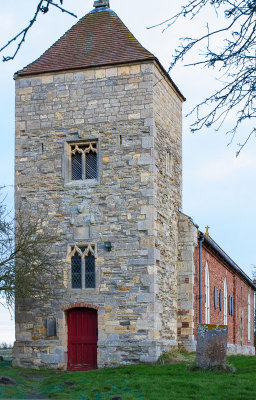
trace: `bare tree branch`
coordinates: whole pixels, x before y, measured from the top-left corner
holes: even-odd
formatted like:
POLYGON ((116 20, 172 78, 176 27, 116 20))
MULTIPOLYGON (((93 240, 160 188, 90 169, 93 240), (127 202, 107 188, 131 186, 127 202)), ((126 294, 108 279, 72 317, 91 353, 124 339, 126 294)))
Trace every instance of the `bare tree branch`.
POLYGON ((57 8, 63 12, 68 14, 76 18, 78 17, 73 13, 67 10, 61 6, 63 4, 63 0, 59 0, 59 1, 61 5, 59 5, 51 0, 40 0, 36 8, 35 14, 34 15, 27 26, 20 32, 6 43, 1 49, 0 47, 0 53, 2 52, 13 43, 18 39, 19 39, 19 41, 14 52, 12 56, 3 56, 3 62, 9 61, 14 59, 19 51, 23 43, 25 42, 28 32, 32 27, 36 21, 39 14, 41 13, 45 14, 49 11, 49 7, 52 6, 57 8))
MULTIPOLYGON (((181 39, 179 46, 176 50, 170 65, 169 72, 179 61, 183 61, 190 51, 204 43, 206 52, 198 59, 185 65, 192 66, 201 65, 210 68, 218 68, 222 73, 222 87, 193 108, 189 115, 194 115, 196 119, 191 126, 191 131, 195 132, 205 127, 217 126, 216 130, 222 128, 225 121, 231 111, 235 115, 233 128, 225 132, 231 136, 231 143, 237 133, 238 128, 243 124, 254 119, 256 115, 256 102, 255 98, 256 80, 256 0, 186 0, 178 13, 170 18, 154 26, 164 26, 164 30, 168 29, 177 21, 183 18, 195 19, 201 11, 207 7, 218 16, 223 14, 227 21, 220 29, 210 30, 207 23, 206 33, 200 37, 196 38, 186 37, 181 39), (222 48, 215 50, 215 40, 219 36, 223 41, 222 48)), ((239 147, 238 156, 251 137, 256 133, 254 127, 248 131, 247 138, 239 147)))
POLYGON ((50 282, 56 282, 61 277, 58 268, 58 258, 56 252, 52 248, 58 243, 58 239, 54 234, 44 227, 45 224, 41 217, 30 215, 22 210, 17 210, 15 219, 12 219, 6 210, 2 199, 0 202, 0 298, 4 299, 10 308, 14 305, 15 298, 35 300, 43 299, 53 292, 50 282))

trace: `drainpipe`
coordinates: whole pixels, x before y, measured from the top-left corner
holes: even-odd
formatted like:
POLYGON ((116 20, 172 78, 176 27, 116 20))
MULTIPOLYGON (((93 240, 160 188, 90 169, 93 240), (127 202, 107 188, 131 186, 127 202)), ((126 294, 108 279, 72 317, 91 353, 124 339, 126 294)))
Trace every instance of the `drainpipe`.
POLYGON ((204 240, 204 237, 201 233, 199 241, 199 322, 201 325, 202 321, 202 244, 204 240))

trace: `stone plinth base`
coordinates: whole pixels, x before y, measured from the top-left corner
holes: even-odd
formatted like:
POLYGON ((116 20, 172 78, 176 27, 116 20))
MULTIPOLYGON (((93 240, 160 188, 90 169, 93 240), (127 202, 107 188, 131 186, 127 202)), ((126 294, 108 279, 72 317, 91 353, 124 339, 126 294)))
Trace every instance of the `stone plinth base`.
POLYGON ((232 344, 228 344, 227 347, 227 354, 230 355, 242 354, 243 355, 249 355, 254 356, 255 354, 255 347, 253 346, 242 345, 232 344))

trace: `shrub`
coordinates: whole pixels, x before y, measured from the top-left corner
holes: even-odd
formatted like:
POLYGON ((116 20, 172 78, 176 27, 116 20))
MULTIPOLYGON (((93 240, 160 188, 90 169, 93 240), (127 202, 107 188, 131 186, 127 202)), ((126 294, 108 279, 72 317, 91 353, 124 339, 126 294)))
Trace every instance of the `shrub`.
POLYGON ((13 344, 9 343, 8 345, 6 342, 2 342, 1 344, 0 342, 0 349, 12 349, 13 348, 13 344))

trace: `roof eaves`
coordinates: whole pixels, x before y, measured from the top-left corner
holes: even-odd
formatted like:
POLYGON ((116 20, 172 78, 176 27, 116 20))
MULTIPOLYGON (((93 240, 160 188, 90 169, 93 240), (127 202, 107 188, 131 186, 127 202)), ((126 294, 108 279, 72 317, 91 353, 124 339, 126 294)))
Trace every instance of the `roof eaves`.
POLYGON ((44 71, 34 72, 33 73, 24 71, 22 70, 17 71, 14 75, 14 79, 31 76, 35 76, 53 73, 63 73, 69 71, 78 71, 99 68, 118 66, 123 65, 140 63, 150 61, 157 61, 156 57, 152 56, 152 57, 140 59, 132 61, 128 61, 111 63, 106 63, 95 65, 88 66, 84 67, 79 67, 75 68, 73 67, 61 69, 53 69, 48 71, 44 71))
POLYGON ((207 236, 200 231, 199 232, 200 236, 204 238, 204 243, 211 247, 231 268, 245 279, 256 292, 256 286, 246 273, 228 256, 225 252, 212 238, 207 236))
POLYGON ((160 61, 159 61, 157 57, 154 57, 154 59, 157 63, 160 68, 164 74, 168 79, 174 88, 181 98, 184 103, 186 100, 186 99, 178 87, 174 82, 167 71, 163 66, 160 61))
POLYGON ((183 215, 188 218, 195 227, 196 228, 198 229, 199 227, 199 225, 198 225, 194 222, 193 218, 186 214, 180 209, 179 208, 179 213, 183 215))
POLYGON ((152 55, 152 57, 145 58, 132 61, 117 62, 113 63, 101 64, 83 67, 79 67, 75 68, 73 67, 61 69, 54 69, 45 71, 33 72, 34 73, 24 71, 24 68, 23 70, 19 70, 15 73, 14 74, 14 78, 15 80, 19 78, 31 76, 35 76, 52 73, 64 73, 64 72, 73 70, 75 71, 92 69, 94 68, 109 67, 117 65, 124 65, 137 63, 151 61, 155 61, 169 81, 182 100, 182 101, 186 101, 186 99, 181 92, 168 73, 157 58, 156 57, 152 55))

